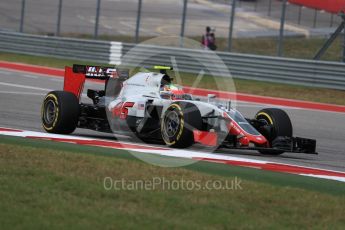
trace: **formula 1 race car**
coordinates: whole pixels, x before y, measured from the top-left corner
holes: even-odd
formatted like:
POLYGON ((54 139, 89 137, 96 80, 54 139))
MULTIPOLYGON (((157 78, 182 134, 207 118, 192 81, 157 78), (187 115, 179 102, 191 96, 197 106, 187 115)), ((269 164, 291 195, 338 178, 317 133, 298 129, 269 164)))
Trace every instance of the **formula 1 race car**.
POLYGON ((172 67, 160 66, 153 67, 159 72, 139 72, 129 77, 129 70, 121 70, 110 67, 88 66, 80 65, 65 68, 64 91, 53 91, 47 94, 42 104, 42 120, 43 128, 49 133, 67 134, 72 133, 77 127, 99 131, 132 136, 146 142, 159 141, 171 147, 180 148, 186 148, 196 143, 203 145, 236 149, 257 150, 263 154, 271 154, 276 155, 285 152, 291 152, 315 154, 316 141, 311 139, 297 137, 293 137, 293 129, 289 116, 282 109, 270 108, 260 110, 253 119, 245 118, 241 113, 231 106, 230 101, 210 101, 215 95, 209 95, 206 102, 195 98, 190 94, 185 93, 182 87, 172 83, 172 78, 167 74, 167 70, 172 70, 172 67), (104 90, 87 89, 87 95, 93 103, 82 103, 81 98, 86 78, 104 82, 104 90))

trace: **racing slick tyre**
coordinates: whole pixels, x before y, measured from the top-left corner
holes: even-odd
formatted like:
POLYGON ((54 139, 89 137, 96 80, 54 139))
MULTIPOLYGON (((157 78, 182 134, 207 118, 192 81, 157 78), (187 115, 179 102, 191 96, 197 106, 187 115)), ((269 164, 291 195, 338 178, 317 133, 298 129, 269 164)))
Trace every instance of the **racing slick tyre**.
POLYGON ((191 103, 185 102, 175 102, 170 105, 165 112, 163 118, 161 122, 161 132, 162 138, 166 145, 177 148, 186 148, 190 146, 194 143, 194 139, 193 130, 196 129, 201 130, 202 120, 201 115, 199 110, 196 106, 191 103))
POLYGON ((79 115, 79 102, 76 96, 72 93, 64 91, 52 91, 47 94, 43 102, 41 110, 42 125, 45 130, 50 133, 63 134, 70 134, 76 129, 78 121, 79 115))
MULTIPOLYGON (((255 117, 256 120, 260 120, 267 124, 260 130, 259 130, 266 138, 269 142, 271 147, 274 141, 278 136, 285 137, 292 137, 293 133, 293 130, 290 118, 286 112, 280 109, 276 108, 266 108, 268 109, 263 109, 258 112, 255 117)), ((274 155, 278 155, 284 153, 284 151, 282 150, 259 150, 260 153, 265 154, 274 155)))

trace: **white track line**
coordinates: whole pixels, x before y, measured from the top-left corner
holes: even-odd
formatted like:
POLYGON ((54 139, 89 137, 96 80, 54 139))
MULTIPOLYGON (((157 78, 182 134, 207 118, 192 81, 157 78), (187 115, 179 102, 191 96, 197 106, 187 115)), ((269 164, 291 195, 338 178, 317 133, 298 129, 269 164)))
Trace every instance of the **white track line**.
POLYGON ((22 85, 18 84, 14 84, 10 83, 0 82, 0 85, 2 85, 6 86, 19 88, 30 89, 34 90, 47 91, 52 91, 52 89, 44 88, 37 87, 31 86, 22 85))
POLYGON ((27 95, 42 96, 46 94, 44 93, 39 93, 27 92, 11 91, 0 91, 0 94, 8 94, 23 95, 27 95))
MULTIPOLYGON (((22 88, 26 89, 30 89, 44 91, 48 92, 53 91, 54 91, 54 90, 46 88, 42 88, 38 87, 28 86, 16 84, 1 82, 0 81, 0 85, 2 85, 12 87, 22 88)), ((85 98, 88 98, 86 94, 84 92, 81 96, 85 98)), ((24 93, 18 93, 21 94, 26 94, 24 93)), ((30 94, 33 95, 35 94, 30 94)), ((38 94, 41 95, 43 94, 38 94)))
POLYGON ((27 74, 21 74, 23 75, 19 75, 19 76, 27 78, 38 79, 38 76, 31 75, 27 74))
POLYGON ((62 82, 65 81, 61 78, 52 78, 48 80, 50 80, 51 81, 58 82, 62 82))
POLYGON ((253 167, 245 163, 254 163, 258 164, 259 169, 264 170, 264 166, 268 164, 276 164, 283 167, 296 167, 307 170, 305 172, 295 173, 282 170, 281 173, 295 174, 305 176, 327 179, 345 182, 345 176, 344 172, 303 166, 283 163, 279 163, 271 161, 250 159, 242 157, 231 156, 218 154, 185 149, 177 149, 160 147, 131 143, 126 143, 133 145, 125 147, 126 142, 112 141, 102 140, 95 138, 90 138, 74 136, 62 135, 22 130, 18 132, 16 131, 0 131, 0 135, 4 135, 24 137, 34 137, 44 139, 56 138, 56 142, 61 138, 66 140, 60 140, 60 142, 64 142, 78 144, 77 140, 92 141, 86 145, 109 148, 119 149, 117 146, 105 145, 102 142, 111 143, 121 143, 125 145, 119 148, 131 151, 135 151, 131 153, 140 152, 146 154, 152 154, 164 156, 175 157, 190 159, 203 159, 212 162, 212 161, 220 163, 223 161, 235 161, 243 163, 241 167, 253 167), (320 174, 316 170, 323 170, 324 172, 320 174), (147 147, 150 149, 145 149, 141 147, 147 147), (334 173, 338 174, 340 175, 330 175, 334 173))

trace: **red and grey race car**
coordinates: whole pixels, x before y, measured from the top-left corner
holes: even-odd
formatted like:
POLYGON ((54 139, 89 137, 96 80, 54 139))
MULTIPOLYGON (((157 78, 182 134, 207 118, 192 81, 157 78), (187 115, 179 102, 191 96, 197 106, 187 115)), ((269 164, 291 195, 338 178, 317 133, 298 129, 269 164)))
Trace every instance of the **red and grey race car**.
POLYGON ((236 149, 257 150, 263 154, 280 154, 284 152, 291 152, 315 154, 316 141, 311 139, 297 137, 293 137, 293 129, 288 114, 281 109, 271 108, 260 110, 253 119, 246 118, 227 101, 211 100, 211 94, 206 102, 195 98, 191 95, 184 92, 182 86, 172 84, 172 78, 166 73, 173 68, 162 66, 153 67, 159 72, 139 72, 129 78, 129 71, 108 67, 77 65, 65 68, 64 91, 53 91, 47 94, 42 104, 42 120, 43 128, 49 133, 67 134, 72 133, 77 127, 118 134, 134 136, 146 142, 153 141, 160 141, 171 147, 186 148, 196 143, 203 145, 236 149), (93 103, 82 103, 81 98, 85 81, 88 78, 104 81, 104 90, 87 89, 87 95, 93 103))

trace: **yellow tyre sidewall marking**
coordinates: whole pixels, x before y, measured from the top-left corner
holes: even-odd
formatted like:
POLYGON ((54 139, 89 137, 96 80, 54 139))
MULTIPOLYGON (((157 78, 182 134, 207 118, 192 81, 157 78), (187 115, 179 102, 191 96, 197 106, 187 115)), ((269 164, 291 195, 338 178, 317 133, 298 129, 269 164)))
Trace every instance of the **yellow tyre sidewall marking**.
MULTIPOLYGON (((176 108, 178 113, 181 117, 180 122, 180 127, 179 132, 176 138, 176 140, 170 142, 170 140, 166 140, 166 138, 162 134, 164 142, 169 145, 174 145, 180 138, 182 134, 184 126, 184 119, 181 107, 177 104, 172 104, 167 108, 166 112, 167 111, 171 110, 171 108, 176 108)), ((161 124, 161 129, 162 131, 165 130, 164 123, 163 121, 161 124)), ((163 120, 164 122, 164 117, 163 120)))
POLYGON ((56 105, 56 113, 55 118, 51 127, 47 127, 44 123, 45 122, 42 122, 43 128, 48 131, 53 130, 57 122, 59 114, 58 100, 56 96, 53 94, 49 94, 45 97, 43 105, 41 109, 41 116, 43 117, 45 103, 47 99, 47 98, 51 97, 56 105))
POLYGON ((264 116, 265 117, 269 120, 270 124, 274 125, 273 124, 273 120, 270 115, 265 112, 261 112, 257 114, 256 117, 256 118, 260 116, 264 116))

